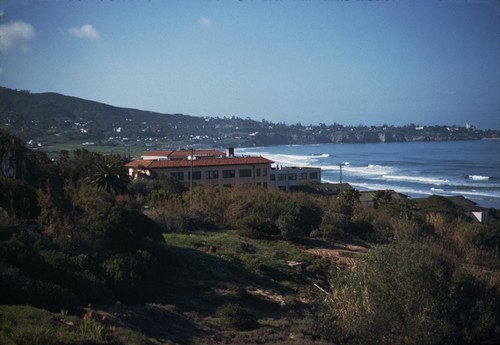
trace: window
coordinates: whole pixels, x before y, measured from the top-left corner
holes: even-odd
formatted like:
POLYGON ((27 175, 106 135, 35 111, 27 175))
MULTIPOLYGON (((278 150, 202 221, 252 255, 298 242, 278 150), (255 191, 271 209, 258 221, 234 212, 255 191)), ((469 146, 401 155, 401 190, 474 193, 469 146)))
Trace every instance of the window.
POLYGON ((263 187, 267 188, 268 187, 268 183, 267 182, 263 182, 263 187))
POLYGON ((299 180, 306 180, 307 178, 307 173, 299 173, 299 180))
POLYGON ((235 170, 233 169, 229 170, 223 170, 223 178, 234 178, 235 176, 235 170))
POLYGON ((251 177, 252 175, 252 173, 251 169, 240 169, 239 172, 239 177, 251 177))
POLYGON ((276 175, 274 174, 273 173, 270 177, 270 181, 275 181, 275 179, 276 175))
POLYGON ((180 181, 183 181, 184 179, 184 172, 173 172, 169 175, 171 175, 171 177, 176 179, 180 181))
MULTIPOLYGON (((192 177, 193 175, 192 179, 195 180, 201 180, 201 175, 202 175, 200 171, 194 171, 192 177)), ((191 174, 192 173, 188 172, 188 178, 190 178, 191 174)))
POLYGON ((261 176, 261 170, 262 169, 258 168, 256 170, 256 176, 259 177, 261 176))
POLYGON ((286 179, 286 174, 278 174, 278 180, 281 181, 285 181, 286 179))
POLYGON ((312 179, 318 179, 318 173, 316 172, 310 172, 309 174, 309 178, 312 179))
POLYGON ((267 168, 262 168, 262 172, 263 176, 267 176, 267 168))
POLYGON ((206 171, 205 174, 205 179, 218 179, 218 171, 216 170, 212 170, 214 171, 206 171))
POLYGON ((297 174, 295 173, 290 173, 289 176, 289 180, 296 180, 297 178, 297 174))

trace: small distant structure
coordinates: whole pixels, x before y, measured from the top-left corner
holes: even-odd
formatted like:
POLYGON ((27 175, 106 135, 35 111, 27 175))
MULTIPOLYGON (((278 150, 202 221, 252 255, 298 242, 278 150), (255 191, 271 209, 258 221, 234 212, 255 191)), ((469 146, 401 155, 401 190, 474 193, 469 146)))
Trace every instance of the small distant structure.
MULTIPOLYGON (((376 202, 378 198, 378 194, 382 191, 378 190, 373 190, 371 191, 362 191, 361 190, 359 199, 363 207, 367 208, 374 207, 376 202)), ((397 191, 391 190, 383 190, 386 196, 390 198, 390 200, 407 200, 408 196, 404 194, 396 192, 397 191)))
POLYGON ((475 222, 483 224, 487 223, 489 219, 488 215, 489 215, 488 209, 480 206, 476 203, 468 199, 463 196, 448 196, 447 199, 460 208, 461 208, 466 216, 469 217, 475 222))
POLYGON ((289 191, 294 188, 300 186, 321 183, 321 168, 311 167, 283 167, 282 165, 278 165, 272 168, 270 174, 270 185, 282 190, 289 191))

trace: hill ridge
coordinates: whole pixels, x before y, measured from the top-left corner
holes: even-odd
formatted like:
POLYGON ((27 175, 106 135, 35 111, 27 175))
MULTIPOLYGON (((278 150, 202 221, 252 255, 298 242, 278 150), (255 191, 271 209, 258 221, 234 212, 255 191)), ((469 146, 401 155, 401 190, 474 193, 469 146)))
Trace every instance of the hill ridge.
POLYGON ((401 127, 389 126, 344 126, 336 123, 313 125, 275 123, 265 120, 257 121, 250 118, 228 117, 201 117, 176 113, 171 114, 121 107, 52 92, 34 93, 24 90, 15 90, 0 86, 0 126, 8 128, 27 142, 35 142, 43 146, 61 143, 96 143, 100 145, 126 145, 132 142, 139 143, 145 147, 160 148, 167 146, 205 146, 210 147, 286 145, 295 144, 343 143, 426 141, 449 140, 471 140, 489 138, 500 138, 500 131, 486 130, 479 130, 472 126, 465 127, 451 126, 417 126, 413 124, 401 127))

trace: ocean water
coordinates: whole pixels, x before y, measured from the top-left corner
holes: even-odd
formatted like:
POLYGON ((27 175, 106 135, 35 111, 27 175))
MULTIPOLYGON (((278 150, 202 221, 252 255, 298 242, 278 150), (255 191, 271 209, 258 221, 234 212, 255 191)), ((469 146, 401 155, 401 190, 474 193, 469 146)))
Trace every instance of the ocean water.
POLYGON ((322 181, 338 183, 340 178, 340 169, 338 164, 342 164, 342 182, 347 182, 360 191, 390 189, 407 195, 412 198, 420 198, 435 194, 445 196, 462 195, 484 207, 500 208, 500 140, 477 140, 470 141, 420 142, 396 143, 352 144, 323 144, 241 148, 236 150, 236 154, 261 155, 283 166, 301 166, 322 167, 322 181))

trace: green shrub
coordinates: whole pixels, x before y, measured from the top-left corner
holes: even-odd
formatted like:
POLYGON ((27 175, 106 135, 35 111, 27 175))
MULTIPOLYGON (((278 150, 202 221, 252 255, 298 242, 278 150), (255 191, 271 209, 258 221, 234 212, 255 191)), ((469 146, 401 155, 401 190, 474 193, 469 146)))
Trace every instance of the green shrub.
POLYGON ((183 210, 178 212, 172 212, 164 215, 163 220, 165 228, 168 232, 184 232, 206 230, 213 230, 217 228, 216 224, 203 212, 198 210, 183 210))
POLYGON ((499 250, 500 248, 500 221, 496 220, 491 220, 486 227, 482 227, 480 231, 475 235, 473 241, 478 247, 483 248, 490 250, 496 249, 499 250))
POLYGON ((271 220, 265 217, 261 214, 255 213, 251 213, 241 219, 239 223, 240 234, 247 237, 252 238, 261 238, 267 235, 272 234, 276 234, 277 232, 275 229, 276 227, 275 223, 271 220))
POLYGON ((336 320, 326 332, 333 340, 363 344, 472 344, 495 335, 495 328, 499 321, 497 311, 499 307, 500 297, 496 291, 487 289, 483 284, 463 272, 445 252, 431 249, 426 245, 403 243, 380 246, 373 249, 353 272, 337 274, 331 281, 332 290, 329 299, 330 310, 327 316, 336 320))
POLYGON ((158 262, 152 254, 146 251, 139 250, 134 253, 118 254, 114 255, 108 259, 102 264, 103 272, 107 285, 114 293, 117 299, 123 302, 135 303, 146 301, 148 296, 152 296, 159 291, 154 290, 161 282, 160 268, 158 262))
POLYGON ((287 240, 291 240, 299 238, 304 236, 304 230, 301 226, 299 219, 295 216, 291 214, 284 214, 280 215, 276 222, 278 228, 280 232, 282 239, 287 240))
POLYGON ((262 234, 256 229, 251 227, 240 227, 242 228, 238 229, 238 233, 240 236, 245 237, 251 239, 257 239, 262 238, 262 234))
POLYGON ((331 239, 344 236, 349 230, 350 222, 347 216, 341 213, 333 212, 329 211, 324 214, 321 223, 319 227, 319 231, 324 239, 331 239))
POLYGON ((93 311, 89 311, 84 315, 79 327, 79 331, 82 339, 86 339, 96 341, 101 341, 105 340, 108 331, 104 324, 99 320, 99 316, 94 316, 93 311))
POLYGON ((9 305, 18 304, 27 304, 52 310, 59 310, 62 308, 71 308, 77 305, 77 300, 74 294, 70 291, 50 281, 46 281, 36 280, 25 274, 15 267, 0 263, 0 289, 2 293, 0 295, 0 303, 9 305))

